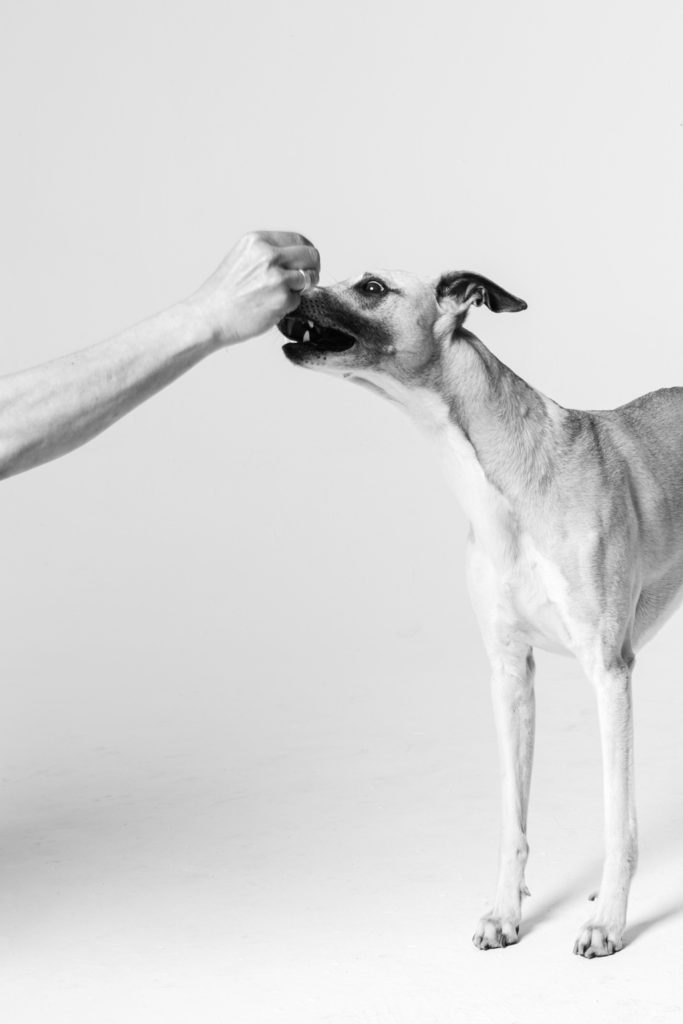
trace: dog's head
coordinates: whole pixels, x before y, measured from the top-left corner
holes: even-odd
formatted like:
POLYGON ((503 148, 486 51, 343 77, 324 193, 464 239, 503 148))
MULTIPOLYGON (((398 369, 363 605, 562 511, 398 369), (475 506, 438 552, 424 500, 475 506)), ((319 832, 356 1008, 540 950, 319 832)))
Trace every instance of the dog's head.
POLYGON ((435 387, 441 378, 444 357, 455 341, 471 306, 484 304, 494 312, 524 310, 527 304, 480 275, 467 272, 451 272, 430 283, 403 272, 364 273, 360 278, 305 292, 297 310, 280 321, 279 330, 290 340, 282 349, 289 360, 298 365, 345 377, 351 381, 367 385, 398 401, 408 389, 435 387))

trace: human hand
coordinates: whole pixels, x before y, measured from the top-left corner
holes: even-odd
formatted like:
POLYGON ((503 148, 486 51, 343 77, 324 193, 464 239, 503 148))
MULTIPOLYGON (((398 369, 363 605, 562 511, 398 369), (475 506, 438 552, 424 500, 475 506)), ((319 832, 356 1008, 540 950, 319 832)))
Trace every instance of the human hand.
POLYGON ((308 239, 298 233, 261 231, 246 234, 239 240, 214 273, 189 301, 198 314, 204 319, 212 337, 221 345, 230 345, 264 333, 299 305, 301 291, 318 283, 321 259, 317 250, 308 239))

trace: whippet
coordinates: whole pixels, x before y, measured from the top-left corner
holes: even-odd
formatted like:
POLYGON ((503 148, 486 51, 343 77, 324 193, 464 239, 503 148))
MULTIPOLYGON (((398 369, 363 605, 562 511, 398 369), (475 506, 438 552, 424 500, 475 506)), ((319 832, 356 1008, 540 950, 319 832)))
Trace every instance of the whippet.
POLYGON ((534 646, 575 655, 596 690, 602 744, 606 845, 601 884, 591 915, 580 931, 573 951, 585 957, 604 956, 622 948, 630 883, 638 860, 633 780, 631 677, 635 651, 655 633, 683 597, 683 388, 663 389, 606 412, 567 410, 524 382, 463 326, 470 307, 484 303, 492 312, 523 311, 527 304, 477 273, 453 272, 427 283, 404 273, 365 274, 359 279, 305 292, 297 310, 278 325, 289 341, 282 350, 293 363, 340 376, 366 386, 404 407, 440 448, 448 477, 471 523, 466 559, 469 590, 491 664, 492 690, 502 775, 502 840, 498 881, 492 910, 479 921, 472 941, 482 950, 518 942, 528 849, 526 826, 534 740, 534 646))

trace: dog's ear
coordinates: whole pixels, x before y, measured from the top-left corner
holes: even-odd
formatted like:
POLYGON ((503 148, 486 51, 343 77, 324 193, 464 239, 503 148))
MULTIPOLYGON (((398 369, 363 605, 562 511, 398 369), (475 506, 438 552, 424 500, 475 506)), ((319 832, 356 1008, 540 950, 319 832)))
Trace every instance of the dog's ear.
POLYGON ((527 308, 527 303, 508 292, 483 276, 470 272, 454 271, 443 275, 438 282, 436 288, 436 297, 440 305, 449 301, 455 303, 459 313, 465 313, 473 305, 480 306, 483 302, 493 313, 522 311, 527 308))

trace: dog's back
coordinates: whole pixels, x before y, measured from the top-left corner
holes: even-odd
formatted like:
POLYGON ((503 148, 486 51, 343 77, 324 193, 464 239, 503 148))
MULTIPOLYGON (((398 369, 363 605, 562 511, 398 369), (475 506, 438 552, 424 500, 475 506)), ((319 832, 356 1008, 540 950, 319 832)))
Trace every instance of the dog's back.
POLYGON ((638 440, 638 448, 645 448, 654 473, 661 479, 670 477, 683 487, 683 387, 673 387, 658 390, 641 396, 610 412, 611 417, 638 440))

